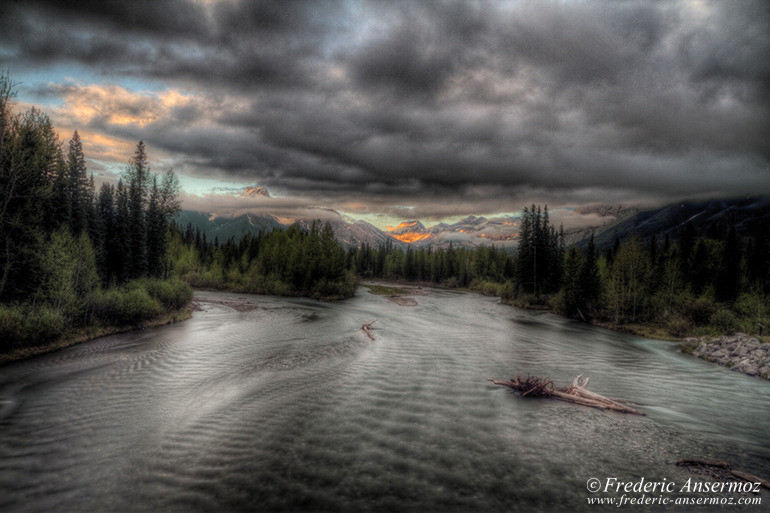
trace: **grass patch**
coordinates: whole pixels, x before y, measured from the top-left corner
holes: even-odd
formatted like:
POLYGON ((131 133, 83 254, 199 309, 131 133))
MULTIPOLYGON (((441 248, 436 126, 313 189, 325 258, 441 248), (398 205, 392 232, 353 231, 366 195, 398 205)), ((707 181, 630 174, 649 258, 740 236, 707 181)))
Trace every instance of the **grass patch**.
POLYGON ((369 289, 372 294, 379 295, 395 295, 404 294, 408 292, 403 289, 399 288, 386 286, 377 284, 364 284, 363 286, 369 289))

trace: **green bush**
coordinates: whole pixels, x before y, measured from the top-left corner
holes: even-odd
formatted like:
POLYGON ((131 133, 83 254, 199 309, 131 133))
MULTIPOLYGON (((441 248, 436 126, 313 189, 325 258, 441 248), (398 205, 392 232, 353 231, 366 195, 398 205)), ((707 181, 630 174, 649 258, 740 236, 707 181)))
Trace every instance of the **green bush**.
POLYGON ((501 298, 505 300, 514 298, 516 293, 515 287, 512 281, 509 280, 499 287, 499 294, 501 298))
MULTIPOLYGON (((570 316, 574 314, 573 310, 568 303, 567 300, 566 294, 564 289, 561 289, 558 293, 551 297, 548 303, 555 313, 562 315, 570 316)), ((506 300, 506 295, 502 297, 506 300)))
POLYGON ((721 307, 711 316, 710 321, 711 325, 719 330, 722 334, 729 334, 733 333, 739 329, 739 322, 735 315, 730 311, 721 307))
POLYGON ((673 316, 667 323, 666 327, 671 334, 676 337, 685 337, 691 334, 692 326, 691 321, 687 318, 680 316, 673 316))
POLYGON ((31 341, 38 342, 42 342, 59 337, 64 331, 66 327, 66 322, 62 314, 57 311, 47 307, 42 307, 30 312, 25 317, 25 330, 31 341))
POLYGON ((766 316, 769 310, 770 303, 765 296, 756 291, 751 291, 740 295, 737 299, 734 306, 735 311, 741 316, 747 318, 760 319, 766 316))
POLYGON ((444 286, 448 288, 457 288, 459 285, 459 281, 456 276, 451 276, 451 277, 444 281, 444 286))
POLYGON ((65 330, 66 322, 61 313, 48 307, 26 308, 16 305, 1 305, 0 310, 0 341, 2 341, 2 349, 12 349, 44 342, 59 337, 65 330))
POLYGON ((93 307, 96 318, 117 325, 135 324, 154 317, 161 313, 161 308, 157 301, 151 297, 143 287, 134 285, 130 287, 109 290, 98 295, 94 296, 94 303, 93 307))
POLYGON ((711 318, 716 312, 717 306, 713 299, 704 295, 693 301, 687 301, 683 303, 681 311, 682 315, 686 317, 695 325, 705 325, 709 323, 711 318))
POLYGON ((470 285, 471 289, 479 292, 484 295, 494 296, 498 295, 499 288, 501 287, 498 283, 486 280, 474 280, 470 285))
POLYGON ((151 297, 156 300, 167 310, 177 310, 183 307, 192 300, 193 294, 192 288, 187 283, 177 280, 144 279, 133 282, 144 288, 151 297))
POLYGON ((23 329, 23 316, 21 311, 18 307, 11 305, 0 305, 0 340, 2 340, 2 349, 9 349, 14 348, 21 337, 23 329))

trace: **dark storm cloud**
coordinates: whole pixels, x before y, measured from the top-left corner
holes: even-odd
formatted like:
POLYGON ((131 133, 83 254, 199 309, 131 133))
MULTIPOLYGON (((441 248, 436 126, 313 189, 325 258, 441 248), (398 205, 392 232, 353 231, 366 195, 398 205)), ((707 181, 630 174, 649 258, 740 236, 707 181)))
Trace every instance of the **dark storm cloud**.
MULTIPOLYGON (((476 205, 475 211, 510 208, 536 199, 564 203, 770 193, 770 14, 767 2, 465 2, 223 2, 82 2, 80 7, 49 1, 14 2, 0 23, 0 41, 11 64, 74 63, 93 67, 108 77, 150 77, 190 92, 192 98, 141 124, 116 124, 114 112, 137 118, 132 106, 110 101, 85 121, 89 128, 122 138, 143 139, 171 154, 184 172, 248 180, 332 203, 355 197, 382 210, 421 202, 420 213, 449 215, 476 205)), ((153 98, 125 96, 142 113, 153 98)))

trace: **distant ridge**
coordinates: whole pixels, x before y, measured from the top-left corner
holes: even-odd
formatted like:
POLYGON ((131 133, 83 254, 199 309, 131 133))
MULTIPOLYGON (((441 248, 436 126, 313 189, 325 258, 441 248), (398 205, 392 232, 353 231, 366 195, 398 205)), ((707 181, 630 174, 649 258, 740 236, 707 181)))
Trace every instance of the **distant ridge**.
MULTIPOLYGON (((302 219, 288 218, 279 218, 269 213, 248 213, 232 217, 217 216, 213 214, 190 210, 183 210, 176 217, 175 222, 184 229, 189 225, 199 231, 210 241, 216 240, 224 242, 230 239, 239 240, 247 234, 255 234, 272 231, 277 228, 282 228, 297 224, 302 228, 309 229, 313 222, 313 218, 302 219)), ((403 246, 403 243, 372 225, 361 220, 347 224, 336 211, 323 211, 323 217, 330 222, 337 239, 346 247, 359 247, 366 243, 375 248, 388 242, 397 247, 403 246)))
MULTIPOLYGON (((754 237, 764 228, 770 227, 770 196, 761 196, 735 199, 721 199, 695 202, 691 201, 679 202, 655 209, 641 211, 623 220, 593 229, 595 236, 595 243, 601 249, 605 249, 613 245, 616 238, 622 241, 635 233, 643 239, 648 239, 655 235, 661 240, 667 235, 673 240, 678 239, 687 222, 691 222, 697 235, 704 235, 712 228, 719 230, 735 226, 739 237, 754 237)), ((591 229, 586 229, 583 238, 575 243, 579 247, 583 247, 587 244, 591 229)))
POLYGON ((426 227, 418 220, 405 221, 394 228, 389 228, 388 232, 395 238, 419 247, 427 247, 446 248, 450 246, 472 248, 481 245, 492 245, 512 247, 515 243, 518 236, 518 218, 504 217, 488 219, 482 216, 471 215, 453 224, 439 223, 430 227, 426 227))

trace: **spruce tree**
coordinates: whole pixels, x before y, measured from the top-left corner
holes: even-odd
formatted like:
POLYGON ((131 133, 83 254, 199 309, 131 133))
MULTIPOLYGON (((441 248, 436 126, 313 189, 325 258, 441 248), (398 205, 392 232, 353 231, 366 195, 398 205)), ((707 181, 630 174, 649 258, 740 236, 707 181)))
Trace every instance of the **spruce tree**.
POLYGON ((599 274, 598 259, 593 233, 592 231, 585 254, 584 262, 581 268, 579 279, 580 303, 585 309, 584 313, 588 312, 592 315, 597 307, 601 292, 601 279, 599 274))
POLYGON ((70 227, 73 234, 77 235, 83 231, 88 230, 88 216, 90 208, 88 193, 88 187, 89 183, 81 139, 76 129, 69 143, 69 148, 67 156, 67 187, 70 227))
POLYGON ((128 188, 119 179, 115 194, 116 214, 115 244, 117 251, 115 265, 119 282, 124 282, 130 277, 131 271, 131 264, 133 257, 131 239, 132 229, 131 225, 128 188))
POLYGON ((146 218, 146 237, 147 265, 148 273, 152 276, 161 276, 163 273, 163 252, 165 248, 164 237, 165 239, 165 225, 160 203, 160 190, 158 184, 157 176, 153 176, 152 183, 150 190, 146 218))
POLYGON ((22 116, 13 115, 11 105, 12 87, 5 76, 0 76, 0 143, 0 203, 3 207, 0 216, 0 300, 23 298, 34 292, 39 285, 41 263, 40 259, 45 221, 45 205, 50 195, 50 182, 55 169, 57 153, 56 138, 50 119, 44 114, 33 108, 22 116))
POLYGON ((97 254, 97 264, 102 281, 105 285, 118 278, 123 271, 118 264, 121 258, 116 219, 115 188, 107 183, 103 183, 100 189, 97 201, 97 215, 100 220, 97 237, 94 243, 97 254))
POLYGON ((150 178, 150 171, 144 143, 140 139, 134 155, 131 159, 125 175, 128 187, 127 193, 128 197, 128 241, 130 248, 130 259, 128 263, 128 273, 130 278, 137 278, 143 276, 147 270, 147 241, 146 208, 148 201, 147 194, 150 178))
POLYGON ((734 226, 731 226, 728 233, 727 238, 722 251, 720 264, 715 284, 716 300, 724 302, 733 302, 737 297, 740 290, 740 275, 742 256, 742 245, 734 226))

